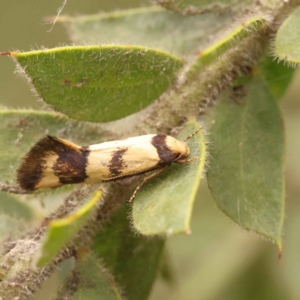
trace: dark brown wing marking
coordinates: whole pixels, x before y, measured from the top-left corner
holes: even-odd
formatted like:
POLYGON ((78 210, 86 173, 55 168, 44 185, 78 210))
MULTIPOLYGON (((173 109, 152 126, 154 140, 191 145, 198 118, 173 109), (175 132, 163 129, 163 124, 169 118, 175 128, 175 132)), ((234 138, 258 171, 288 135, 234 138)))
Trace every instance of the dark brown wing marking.
POLYGON ((125 147, 123 148, 119 148, 115 151, 114 151, 111 159, 109 162, 108 167, 110 172, 112 176, 116 176, 121 174, 123 169, 127 166, 124 161, 123 158, 124 152, 125 154, 128 149, 129 148, 125 147))
POLYGON ((43 176, 44 166, 46 162, 49 155, 53 154, 53 147, 56 143, 56 140, 49 136, 47 136, 36 143, 34 147, 28 152, 17 171, 17 180, 21 188, 28 190, 34 190, 36 186, 43 176))
POLYGON ((59 179, 60 183, 74 183, 83 182, 87 177, 85 171, 87 163, 87 158, 89 154, 88 148, 78 146, 70 142, 59 139, 51 136, 47 136, 36 143, 23 160, 17 172, 17 180, 21 188, 28 190, 34 190, 39 182, 44 176, 45 169, 47 165, 47 161, 50 156, 56 155, 59 157, 52 167, 54 173, 59 179))
POLYGON ((53 167, 54 174, 58 177, 61 184, 71 184, 84 182, 88 176, 86 173, 86 167, 88 162, 88 158, 89 152, 88 147, 81 147, 79 151, 68 147, 57 153, 58 158, 54 164, 53 167))
POLYGON ((158 164, 163 165, 161 166, 170 164, 177 158, 179 154, 174 152, 170 149, 168 147, 166 143, 167 135, 160 134, 156 134, 152 139, 151 143, 156 149, 160 160, 158 164))

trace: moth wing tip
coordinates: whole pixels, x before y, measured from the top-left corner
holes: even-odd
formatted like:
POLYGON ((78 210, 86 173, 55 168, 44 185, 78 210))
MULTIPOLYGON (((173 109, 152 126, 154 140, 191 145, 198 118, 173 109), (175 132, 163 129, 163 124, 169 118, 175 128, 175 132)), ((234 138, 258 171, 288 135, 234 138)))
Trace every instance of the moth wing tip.
POLYGON ((32 174, 31 174, 27 171, 26 170, 26 163, 22 162, 22 163, 18 169, 17 172, 16 176, 16 180, 19 186, 24 190, 28 191, 32 191, 36 189, 37 181, 37 177, 32 174))

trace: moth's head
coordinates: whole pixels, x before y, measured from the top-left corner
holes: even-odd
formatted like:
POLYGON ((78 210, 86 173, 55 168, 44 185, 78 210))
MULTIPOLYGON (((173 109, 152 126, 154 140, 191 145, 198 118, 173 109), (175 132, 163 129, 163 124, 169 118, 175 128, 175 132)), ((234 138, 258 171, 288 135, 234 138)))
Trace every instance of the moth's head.
POLYGON ((180 152, 180 158, 185 158, 189 156, 190 154, 190 149, 186 143, 182 141, 176 140, 178 144, 177 144, 178 146, 179 151, 180 149, 179 154, 180 152))
POLYGON ((178 139, 168 137, 167 144, 169 148, 170 149, 171 149, 174 154, 177 154, 177 158, 176 159, 189 157, 188 156, 190 155, 190 150, 186 143, 182 141, 176 140, 178 139))

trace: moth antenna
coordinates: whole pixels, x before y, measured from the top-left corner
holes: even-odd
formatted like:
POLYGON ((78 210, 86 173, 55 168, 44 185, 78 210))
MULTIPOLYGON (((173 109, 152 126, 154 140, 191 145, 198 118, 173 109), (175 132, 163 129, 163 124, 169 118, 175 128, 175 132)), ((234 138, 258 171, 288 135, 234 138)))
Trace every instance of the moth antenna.
POLYGON ((198 133, 200 132, 201 128, 198 128, 194 133, 190 134, 187 138, 183 140, 185 142, 193 137, 198 133))

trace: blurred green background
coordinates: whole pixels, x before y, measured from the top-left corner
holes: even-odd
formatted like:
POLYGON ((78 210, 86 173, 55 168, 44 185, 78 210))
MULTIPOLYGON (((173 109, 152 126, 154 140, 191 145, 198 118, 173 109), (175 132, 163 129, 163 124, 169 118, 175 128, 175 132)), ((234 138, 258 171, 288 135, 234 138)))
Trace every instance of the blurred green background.
MULTIPOLYGON (((192 234, 188 236, 183 235, 170 237, 167 244, 167 258, 172 268, 173 278, 165 274, 169 280, 167 285, 165 279, 159 278, 152 292, 151 299, 183 299, 187 300, 226 299, 242 300, 251 299, 300 299, 300 220, 299 216, 300 206, 299 202, 300 196, 300 119, 299 82, 300 78, 299 74, 294 77, 293 82, 281 103, 286 132, 286 180, 287 184, 286 197, 286 213, 283 243, 283 255, 281 264, 277 266, 277 251, 276 246, 258 236, 241 229, 220 212, 211 198, 204 182, 200 188, 198 198, 196 202, 192 224, 192 234)), ((56 14, 57 10, 62 5, 62 0, 43 1, 33 0, 22 1, 18 0, 5 1, 0 0, 0 51, 19 50, 26 51, 43 47, 49 48, 70 43, 66 31, 61 24, 56 24, 51 32, 47 32, 52 26, 43 21, 44 17, 56 14)), ((16 108, 41 108, 42 105, 31 92, 26 80, 14 74, 15 64, 7 57, 0 57, 0 104, 16 108)), ((147 1, 132 0, 128 1, 113 0, 109 1, 101 0, 87 0, 83 1, 69 0, 62 14, 76 15, 136 7, 148 5, 147 1)), ((51 299, 51 294, 47 294, 48 298, 44 295, 41 299, 51 299)))

